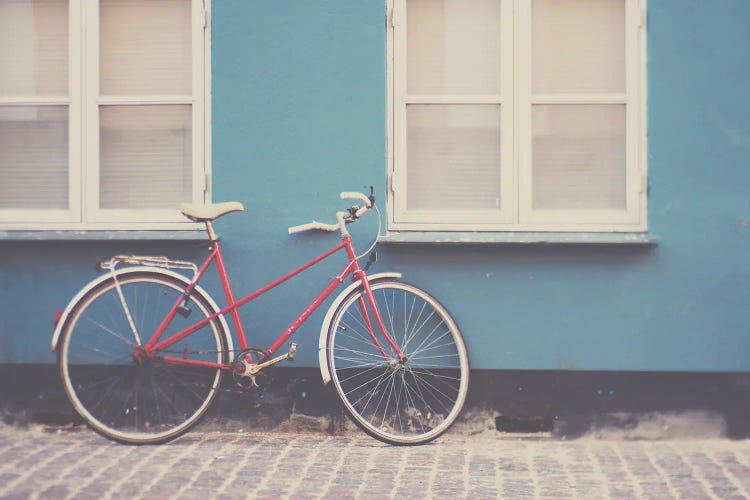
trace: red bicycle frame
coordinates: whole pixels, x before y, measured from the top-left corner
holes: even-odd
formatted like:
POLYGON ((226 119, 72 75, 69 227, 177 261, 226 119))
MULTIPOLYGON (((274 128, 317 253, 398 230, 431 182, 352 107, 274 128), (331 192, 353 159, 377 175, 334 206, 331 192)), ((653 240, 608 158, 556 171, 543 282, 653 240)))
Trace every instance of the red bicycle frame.
MULTIPOLYGON (((171 308, 146 345, 137 347, 134 357, 145 356, 153 358, 156 354, 194 333, 218 317, 230 313, 242 351, 249 347, 238 308, 292 278, 342 249, 346 251, 348 263, 342 270, 279 337, 266 351, 269 357, 277 351, 350 274, 353 281, 360 280, 377 325, 387 342, 394 350, 402 362, 406 358, 387 332, 377 307, 365 271, 360 267, 350 236, 343 236, 341 243, 301 266, 238 300, 234 297, 218 239, 213 241, 209 251, 209 255, 181 296, 171 308), (183 303, 212 263, 216 265, 227 302, 224 308, 163 340, 161 338, 183 303)), ((190 359, 186 353, 183 357, 163 356, 162 360, 168 363, 226 369, 231 369, 230 365, 190 359)), ((392 361, 377 339, 364 299, 360 298, 359 303, 371 338, 386 361, 392 361)))

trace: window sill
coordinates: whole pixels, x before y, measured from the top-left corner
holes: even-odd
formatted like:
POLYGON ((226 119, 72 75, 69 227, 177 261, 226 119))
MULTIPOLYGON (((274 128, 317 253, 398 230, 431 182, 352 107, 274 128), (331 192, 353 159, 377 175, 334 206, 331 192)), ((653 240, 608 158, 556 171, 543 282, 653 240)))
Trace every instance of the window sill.
POLYGON ((382 244, 509 244, 518 245, 537 244, 560 245, 627 245, 654 246, 658 244, 658 239, 653 235, 646 233, 602 233, 580 232, 391 232, 379 237, 378 242, 382 244))
POLYGON ((148 241, 191 240, 207 240, 207 236, 204 230, 122 230, 118 231, 96 230, 56 230, 40 231, 0 231, 0 241, 113 241, 136 240, 148 241))

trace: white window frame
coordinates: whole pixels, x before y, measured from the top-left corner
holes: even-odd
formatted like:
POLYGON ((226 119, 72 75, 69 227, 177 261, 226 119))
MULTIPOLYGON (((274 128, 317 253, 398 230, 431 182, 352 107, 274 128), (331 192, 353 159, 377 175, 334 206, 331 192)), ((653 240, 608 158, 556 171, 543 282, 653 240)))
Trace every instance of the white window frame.
POLYGON ((65 210, 17 209, 0 210, 0 230, 188 230, 200 227, 183 217, 177 208, 167 210, 99 209, 99 106, 110 104, 125 105, 190 104, 192 112, 192 203, 210 202, 211 149, 210 130, 210 0, 191 0, 192 18, 192 95, 170 96, 108 97, 99 95, 99 1, 69 0, 69 96, 0 98, 0 105, 67 105, 69 109, 69 162, 68 169, 69 191, 69 208, 65 210))
POLYGON ((387 57, 388 103, 387 108, 388 146, 388 231, 574 232, 647 232, 647 226, 646 10, 646 0, 626 0, 626 92, 618 95, 575 94, 555 95, 531 95, 531 2, 527 0, 504 0, 502 4, 502 61, 513 61, 512 67, 504 64, 501 96, 409 96, 406 91, 406 0, 386 0, 388 16, 387 29, 387 57), (501 170, 501 206, 499 211, 430 210, 426 211, 406 210, 406 105, 417 103, 482 104, 501 104, 502 163, 513 167, 501 170), (626 108, 626 209, 621 211, 593 210, 536 210, 532 209, 531 160, 532 137, 531 114, 533 104, 624 104, 626 108))

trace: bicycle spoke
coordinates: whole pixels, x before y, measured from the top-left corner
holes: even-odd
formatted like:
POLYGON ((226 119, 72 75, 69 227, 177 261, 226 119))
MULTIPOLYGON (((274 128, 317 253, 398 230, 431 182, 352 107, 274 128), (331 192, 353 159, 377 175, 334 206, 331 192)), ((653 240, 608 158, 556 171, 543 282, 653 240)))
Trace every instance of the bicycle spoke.
MULTIPOLYGON (((417 361, 421 361, 434 359, 455 358, 459 358, 459 353, 451 353, 453 354, 438 355, 419 357, 417 361)), ((420 366, 426 366, 416 361, 411 365, 420 366)), ((433 368, 437 367, 441 367, 446 368, 446 365, 435 365, 437 366, 432 366, 433 368)))
MULTIPOLYGON (((123 403, 119 410, 112 413, 110 419, 114 420, 120 415, 121 415, 128 403, 128 399, 125 399, 125 403, 123 403)), ((100 407, 103 402, 111 400, 108 394, 105 398, 104 396, 95 407, 96 408, 100 407)), ((106 406, 102 415, 104 418, 107 414, 107 409, 106 406)), ((123 376, 120 380, 120 382, 124 382, 127 376, 123 376)), ((114 385, 110 388, 114 390, 114 385)))
POLYGON ((443 349, 447 348, 452 350, 454 346, 451 342, 435 346, 432 345, 423 347, 420 351, 412 353, 412 356, 420 356, 421 359, 421 354, 427 351, 429 351, 439 349, 443 349))
MULTIPOLYGON (((352 404, 357 407, 359 402, 366 397, 368 397, 368 400, 365 404, 363 408, 367 408, 371 399, 376 393, 382 382, 387 376, 387 372, 384 371, 378 378, 375 388, 368 394, 368 393, 365 394, 352 404)), ((374 378, 357 387, 347 392, 347 394, 351 394, 369 384, 373 382, 374 378)))
POLYGON ((387 361, 383 357, 381 353, 369 353, 362 351, 349 348, 337 347, 335 352, 343 352, 350 353, 356 355, 358 354, 367 358, 371 358, 383 362, 387 361))
MULTIPOLYGON (((341 379, 340 381, 342 384, 352 379, 363 376, 364 374, 374 370, 382 369, 384 367, 380 366, 372 366, 372 367, 368 369, 363 372, 359 372, 346 378, 341 379)), ((347 367, 344 369, 354 369, 362 367, 371 366, 369 365, 362 365, 359 367, 347 367)))
POLYGON ((340 357, 342 356, 337 356, 338 361, 347 361, 355 363, 359 362, 364 364, 349 365, 343 366, 339 366, 336 368, 341 370, 359 368, 374 366, 372 367, 378 367, 387 366, 387 363, 379 363, 365 362, 362 360, 340 357))
POLYGON ((187 384, 178 377, 173 374, 167 370, 163 372, 173 380, 178 383, 178 387, 182 387, 188 392, 192 393, 196 400, 203 401, 205 397, 197 392, 187 384))
POLYGON ((340 306, 332 321, 326 352, 334 385, 348 412, 359 426, 378 439, 399 444, 418 444, 432 440, 446 430, 455 420, 466 396, 467 359, 460 335, 445 311, 436 301, 414 287, 396 282, 378 282, 371 285, 375 301, 374 310, 380 311, 382 321, 392 339, 401 344, 400 349, 408 357, 404 360, 384 359, 377 352, 366 328, 359 303, 361 292, 352 293, 340 306))
POLYGON ((387 413, 390 401, 390 397, 394 390, 395 386, 395 377, 393 374, 388 378, 390 378, 387 389, 387 391, 384 391, 378 404, 375 410, 374 414, 377 415, 377 411, 385 398, 385 405, 383 411, 383 416, 381 424, 381 427, 385 427, 385 422, 387 417, 387 413), (389 396, 387 399, 386 396, 387 395, 389 396))
POLYGON ((155 389, 159 391, 163 396, 163 401, 172 407, 175 418, 167 419, 162 416, 161 410, 158 409, 158 405, 159 397, 154 398, 157 403, 157 407, 159 416, 160 425, 164 425, 168 420, 173 421, 181 417, 178 416, 183 412, 175 405, 174 396, 167 394, 161 386, 156 380, 152 380, 153 385, 155 389))
MULTIPOLYGON (((406 319, 404 329, 404 335, 403 342, 406 343, 408 339, 407 336, 412 329, 413 324, 419 321, 419 319, 424 312, 424 309, 428 306, 425 302, 420 300, 421 304, 421 308, 417 311, 415 317, 415 310, 418 306, 417 301, 420 299, 415 295, 411 295, 411 304, 409 307, 409 313, 406 319)), ((407 295, 408 294, 404 293, 405 309, 406 307, 407 295)))
POLYGON ((103 330, 104 332, 108 333, 116 339, 120 341, 129 347, 135 348, 136 344, 133 342, 126 339, 116 332, 110 329, 93 319, 85 316, 82 318, 97 326, 103 330))
MULTIPOLYGON (((221 380, 221 366, 228 362, 225 334, 218 319, 210 321, 202 328, 178 342, 171 348, 185 356, 188 352, 193 360, 207 360, 217 363, 215 368, 167 364, 162 358, 134 357, 136 344, 124 334, 134 328, 148 334, 156 330, 185 287, 181 278, 154 270, 122 273, 99 284, 83 296, 61 336, 60 357, 63 380, 72 404, 94 429, 108 437, 121 441, 136 443, 162 442, 176 437, 198 421, 216 396, 221 380), (131 315, 132 327, 124 322, 122 302, 117 289, 118 284, 131 315), (92 368, 78 368, 72 364, 77 360, 92 368), (113 375, 103 370, 115 370, 113 375)), ((199 290, 193 290, 188 300, 195 317, 186 326, 208 317, 215 312, 208 299, 199 290)), ((181 328, 176 322, 167 326, 167 331, 181 328)))
MULTIPOLYGON (((108 359, 100 360, 98 361, 108 361, 112 362, 121 361, 125 363, 125 364, 131 360, 132 360, 132 353, 124 355, 119 355, 104 351, 98 348, 92 347, 87 345, 83 345, 79 347, 85 350, 92 354, 103 354, 108 359)), ((88 361, 91 365, 91 356, 85 356, 80 358, 80 359, 84 361, 88 361)))
POLYGON ((364 331, 368 333, 362 334, 358 328, 352 326, 347 322, 342 320, 341 324, 346 330, 351 331, 358 334, 364 340, 371 340, 369 334, 369 329, 366 325, 365 322, 355 315, 351 313, 350 317, 359 324, 364 331))
MULTIPOLYGON (((368 347, 375 348, 375 345, 372 340, 368 337, 368 339, 364 340, 356 337, 352 337, 347 335, 341 335, 344 337, 349 338, 362 344, 368 347)), ((358 352, 362 352, 363 354, 367 354, 374 357, 378 357, 382 359, 383 355, 379 351, 376 353, 365 353, 362 351, 356 351, 358 352)))
MULTIPOLYGON (((424 319, 419 328, 415 330, 408 340, 407 344, 413 340, 417 338, 417 336, 422 330, 427 323, 435 313, 433 310, 428 317, 424 319)), ((420 344, 416 349, 410 350, 412 352, 418 352, 422 345, 430 338, 434 331, 438 329, 442 323, 436 324, 431 331, 425 335, 423 335, 424 338, 420 344)))
POLYGON ((125 379, 125 375, 121 375, 116 381, 116 382, 110 385, 102 396, 97 403, 92 406, 91 409, 94 410, 98 409, 103 402, 108 399, 113 390, 117 386, 125 379))
POLYGON ((414 373, 423 374, 442 379, 460 381, 462 378, 455 376, 451 376, 439 374, 432 372, 425 368, 423 368, 423 371, 419 371, 413 367, 409 370, 414 373))
MULTIPOLYGON (((402 378, 402 381, 405 388, 405 392, 408 399, 412 408, 417 409, 418 407, 413 398, 410 391, 410 387, 408 383, 405 378, 402 378)), ((421 419, 418 419, 419 426, 421 431, 425 432, 424 424, 423 426, 421 419)), ((426 404, 423 398, 422 399, 424 404, 426 404)))
MULTIPOLYGON (((405 392, 404 390, 405 386, 404 382, 402 378, 398 393, 395 399, 396 409, 395 415, 398 422, 398 429, 403 431, 404 427, 404 423, 402 422, 400 405, 401 399, 405 392)), ((408 394, 405 395, 408 397, 408 394)))
MULTIPOLYGON (((383 299, 384 306, 385 304, 386 315, 389 321, 390 327, 390 332, 394 331, 393 321, 394 313, 391 311, 395 311, 395 306, 387 307, 389 306, 387 298, 387 293, 386 295, 385 290, 382 295, 384 300, 383 299)), ((393 298, 396 295, 391 294, 393 298)), ((381 312, 381 321, 382 319, 382 310, 381 312)), ((373 295, 374 297, 374 292, 373 295)))
MULTIPOLYGON (((154 399, 154 403, 156 407, 156 412, 161 422, 162 418, 162 413, 159 401, 159 398, 157 394, 157 387, 155 381, 152 379, 149 381, 151 385, 151 391, 153 395, 154 399)), ((168 397, 165 401, 169 401, 168 397)))
MULTIPOLYGON (((421 378, 416 376, 412 373, 415 381, 415 384, 419 390, 420 396, 424 402, 424 394, 419 387, 421 385, 425 386, 429 386, 425 388, 429 394, 434 396, 434 392, 433 392, 428 389, 432 388, 436 392, 443 396, 448 401, 452 400, 452 398, 438 389, 433 385, 426 381, 424 377, 421 378)), ((444 407, 442 408, 448 412, 451 408, 446 407, 442 400, 438 398, 435 398, 439 404, 444 407)))
MULTIPOLYGON (((413 325, 408 327, 405 331, 404 336, 405 334, 404 342, 402 348, 404 349, 408 349, 408 346, 411 341, 417 334, 424 324, 425 322, 429 320, 429 317, 425 319, 420 327, 416 329, 416 324, 420 321, 426 307, 428 303, 424 302, 415 319, 413 325)), ((416 303, 416 296, 414 300, 416 303)))

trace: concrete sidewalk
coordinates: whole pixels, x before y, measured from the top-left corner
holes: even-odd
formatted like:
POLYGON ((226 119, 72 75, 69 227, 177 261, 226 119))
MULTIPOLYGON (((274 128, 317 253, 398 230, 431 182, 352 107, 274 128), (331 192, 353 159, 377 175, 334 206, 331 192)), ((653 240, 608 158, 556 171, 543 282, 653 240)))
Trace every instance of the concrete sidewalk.
POLYGON ((140 447, 119 445, 102 438, 84 426, 63 429, 32 425, 26 429, 0 424, 0 498, 213 498, 223 494, 244 498, 575 498, 750 498, 750 441, 717 439, 657 441, 627 441, 592 439, 560 440, 543 434, 513 435, 487 430, 470 434, 457 429, 429 445, 418 447, 394 447, 380 443, 359 432, 346 430, 335 436, 322 432, 251 432, 202 424, 177 441, 164 445, 140 447))

